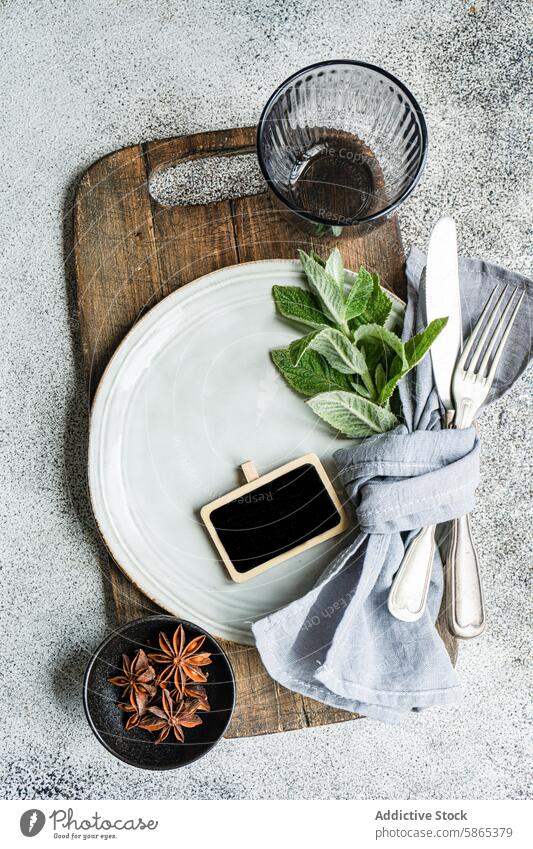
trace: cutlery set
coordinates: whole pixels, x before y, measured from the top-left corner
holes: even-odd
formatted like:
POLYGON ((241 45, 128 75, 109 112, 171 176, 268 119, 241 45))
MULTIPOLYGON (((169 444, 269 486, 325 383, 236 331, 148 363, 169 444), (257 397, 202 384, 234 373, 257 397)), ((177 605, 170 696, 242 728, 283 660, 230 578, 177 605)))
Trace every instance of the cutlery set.
MULTIPOLYGON (((489 395, 508 338, 524 296, 515 290, 509 294, 507 286, 498 296, 496 289, 492 292, 464 347, 462 339, 462 322, 455 222, 451 218, 443 217, 436 224, 431 235, 427 258, 425 288, 427 321, 449 314, 448 323, 434 343, 430 353, 434 378, 443 409, 443 426, 447 428, 469 428, 489 395)), ((479 636, 485 629, 486 620, 484 598, 478 559, 472 535, 470 517, 466 515, 451 522, 445 561, 445 581, 448 626, 452 634, 463 639, 479 636)), ((435 550, 435 526, 426 526, 416 535, 407 549, 393 582, 388 599, 388 609, 395 618, 408 622, 416 621, 424 614, 435 550)))

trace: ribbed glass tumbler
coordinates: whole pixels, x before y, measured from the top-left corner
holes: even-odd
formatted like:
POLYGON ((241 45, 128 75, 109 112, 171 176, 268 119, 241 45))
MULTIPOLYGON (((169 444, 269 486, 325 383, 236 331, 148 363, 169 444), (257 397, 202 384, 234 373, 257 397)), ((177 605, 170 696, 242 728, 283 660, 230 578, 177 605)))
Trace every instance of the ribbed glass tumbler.
POLYGON ((271 190, 286 210, 321 234, 340 235, 343 229, 379 221, 396 209, 410 194, 420 178, 427 154, 427 130, 425 120, 416 100, 402 83, 387 72, 366 63, 345 60, 325 62, 305 68, 288 79, 272 94, 264 109, 258 125, 257 142, 259 164, 271 190))

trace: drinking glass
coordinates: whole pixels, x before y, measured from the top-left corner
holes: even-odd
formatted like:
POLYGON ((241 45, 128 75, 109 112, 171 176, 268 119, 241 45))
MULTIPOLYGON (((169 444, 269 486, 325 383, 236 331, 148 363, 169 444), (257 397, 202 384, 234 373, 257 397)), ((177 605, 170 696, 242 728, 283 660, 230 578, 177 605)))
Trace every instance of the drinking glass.
POLYGON ((386 71, 364 62, 344 60, 324 62, 307 67, 291 76, 271 95, 260 118, 257 134, 257 147, 259 164, 270 189, 285 210, 301 224, 311 226, 317 234, 339 236, 343 230, 379 221, 390 215, 412 192, 421 176, 427 155, 427 126, 419 105, 405 85, 386 71))

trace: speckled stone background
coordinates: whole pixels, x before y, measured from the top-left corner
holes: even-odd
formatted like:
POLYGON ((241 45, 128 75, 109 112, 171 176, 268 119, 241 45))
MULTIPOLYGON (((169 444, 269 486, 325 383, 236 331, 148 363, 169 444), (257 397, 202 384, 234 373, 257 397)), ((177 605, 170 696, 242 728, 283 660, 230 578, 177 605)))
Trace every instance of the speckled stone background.
POLYGON ((527 0, 504 2, 445 0, 436 4, 413 0, 244 0, 180 2, 176 0, 25 0, 0 2, 2 187, 0 207, 2 457, 0 486, 2 494, 2 696, 6 716, 2 740, 2 794, 9 798, 483 798, 522 797, 526 794, 528 609, 526 592, 527 542, 532 523, 527 485, 530 467, 531 413, 527 377, 482 420, 483 476, 474 522, 487 591, 490 627, 483 639, 461 647, 459 669, 466 690, 463 704, 457 708, 432 710, 392 729, 368 720, 262 738, 223 742, 206 760, 174 774, 146 774, 114 761, 97 742, 86 725, 81 700, 81 676, 89 653, 113 622, 106 604, 101 571, 104 556, 88 511, 85 481, 87 402, 79 361, 68 252, 71 203, 76 179, 99 155, 140 140, 255 122, 268 93, 292 71, 320 59, 350 57, 378 63, 400 77, 416 93, 427 114, 431 139, 429 163, 421 185, 400 213, 404 243, 425 245, 432 222, 445 211, 457 217, 461 251, 528 271, 530 163, 527 159, 526 35, 530 25, 527 0))

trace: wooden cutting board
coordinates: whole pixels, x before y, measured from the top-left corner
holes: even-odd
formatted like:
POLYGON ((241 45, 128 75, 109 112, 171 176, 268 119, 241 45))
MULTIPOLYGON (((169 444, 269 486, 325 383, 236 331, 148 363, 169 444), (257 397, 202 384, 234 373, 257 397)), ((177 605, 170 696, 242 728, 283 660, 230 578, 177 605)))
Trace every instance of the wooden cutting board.
MULTIPOLYGON (((92 165, 82 177, 75 198, 74 249, 81 340, 91 400, 110 356, 135 322, 155 304, 177 288, 209 272, 235 263, 276 258, 295 258, 299 246, 326 256, 333 243, 307 237, 284 220, 267 193, 193 206, 163 206, 152 198, 147 185, 153 171, 202 157, 243 155, 254 151, 255 128, 244 128, 211 132, 139 144, 109 154, 92 165)), ((255 649, 227 642, 223 643, 232 661, 237 681, 237 706, 227 737, 237 737, 303 728, 351 719, 358 715, 337 710, 284 689, 269 677, 255 649)), ((380 275, 383 284, 401 297, 405 296, 404 253, 395 215, 372 231, 343 239, 340 245, 346 267, 356 269, 363 264, 380 275)), ((160 609, 132 585, 110 558, 108 568, 118 624, 160 609)), ((438 627, 454 662, 457 649, 455 640, 448 634, 442 617, 438 627)))

